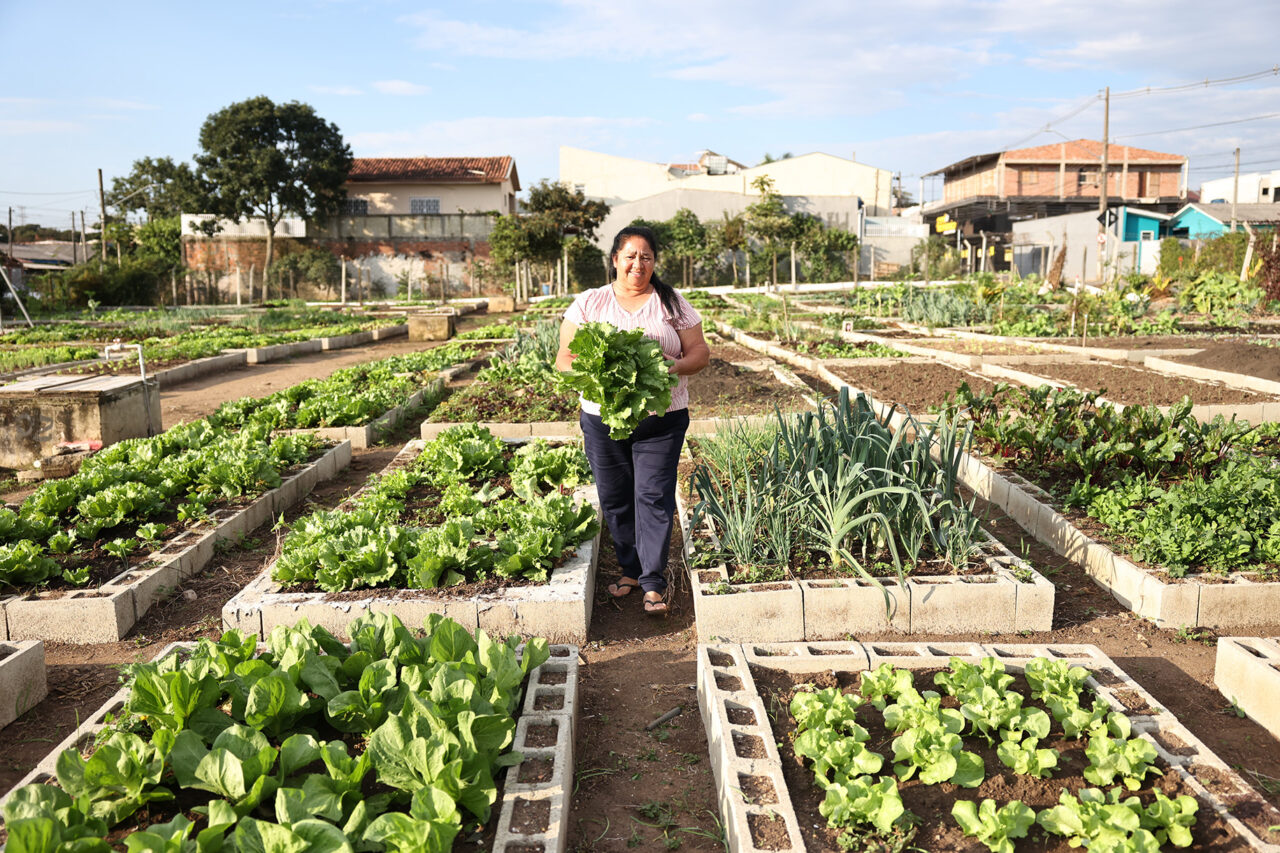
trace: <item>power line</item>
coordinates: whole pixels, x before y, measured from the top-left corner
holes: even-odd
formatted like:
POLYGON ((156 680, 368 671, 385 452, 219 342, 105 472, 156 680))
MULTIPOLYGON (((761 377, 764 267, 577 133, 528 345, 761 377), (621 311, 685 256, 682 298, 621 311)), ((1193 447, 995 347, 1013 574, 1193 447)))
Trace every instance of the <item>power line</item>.
POLYGON ((1064 122, 1077 116, 1102 98, 1098 94, 1090 97, 1070 111, 1052 120, 1036 131, 1001 150, 1007 150, 1018 147, 1043 133, 1050 131, 1054 125, 1064 122))
POLYGON ((1269 76, 1280 76, 1280 65, 1276 65, 1268 69, 1241 75, 1213 80, 1208 79, 1189 83, 1160 87, 1147 87, 1126 92, 1112 94, 1113 99, 1186 91, 1220 85, 1231 85, 1258 79, 1269 76))
POLYGON ((89 189, 87 190, 60 192, 35 192, 4 190, 0 190, 0 194, 7 195, 16 195, 63 196, 81 195, 93 193, 96 193, 96 190, 89 189))
POLYGON ((1209 128, 1269 119, 1280 118, 1280 113, 1271 113, 1262 115, 1185 127, 1139 133, 1113 137, 1113 139, 1128 139, 1209 128))

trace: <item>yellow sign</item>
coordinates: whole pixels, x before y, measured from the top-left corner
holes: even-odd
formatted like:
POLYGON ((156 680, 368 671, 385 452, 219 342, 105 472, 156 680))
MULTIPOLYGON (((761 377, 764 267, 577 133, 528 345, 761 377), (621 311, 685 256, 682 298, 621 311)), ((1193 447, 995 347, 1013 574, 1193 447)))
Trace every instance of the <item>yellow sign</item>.
POLYGON ((1013 261, 1013 250, 1010 248, 1006 248, 1004 251, 1004 261, 1010 263, 1013 261))
POLYGON ((950 220, 949 215, 944 214, 937 217, 935 221, 936 231, 941 234, 946 233, 951 233, 955 231, 958 225, 956 221, 950 220))

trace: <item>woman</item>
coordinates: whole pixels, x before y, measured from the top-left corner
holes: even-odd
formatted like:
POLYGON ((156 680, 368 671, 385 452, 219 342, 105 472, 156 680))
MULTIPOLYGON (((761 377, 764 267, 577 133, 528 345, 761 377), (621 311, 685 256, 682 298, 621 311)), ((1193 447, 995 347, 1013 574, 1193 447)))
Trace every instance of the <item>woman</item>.
POLYGON ((663 598, 667 585, 665 574, 674 509, 678 462, 688 422, 688 377, 706 367, 711 354, 703 334, 700 316, 690 303, 655 274, 658 246, 652 229, 632 226, 622 229, 615 238, 609 255, 617 275, 612 283, 579 294, 564 315, 555 367, 567 372, 575 356, 567 349, 581 323, 596 321, 609 323, 619 330, 643 329, 648 337, 657 340, 670 363, 669 370, 680 377, 665 413, 648 415, 627 440, 612 440, 600 417, 598 405, 582 399, 580 422, 602 509, 623 575, 607 589, 612 598, 623 598, 637 588, 643 589, 643 609, 650 615, 665 616, 669 608, 663 598))

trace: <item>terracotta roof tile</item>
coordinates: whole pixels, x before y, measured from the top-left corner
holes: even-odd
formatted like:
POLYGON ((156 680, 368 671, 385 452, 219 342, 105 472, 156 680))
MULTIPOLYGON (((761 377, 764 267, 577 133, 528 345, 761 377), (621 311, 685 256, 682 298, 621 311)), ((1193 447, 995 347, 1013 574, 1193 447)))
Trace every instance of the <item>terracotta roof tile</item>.
MULTIPOLYGON (((1061 143, 1053 143, 1029 148, 1010 150, 1003 153, 1006 162, 1046 161, 1051 162, 1058 162, 1065 147, 1065 156, 1068 161, 1097 161, 1101 160, 1102 146, 1101 140, 1080 139, 1061 143)), ((1110 163, 1122 163, 1126 157, 1131 162, 1136 160, 1161 161, 1172 163, 1180 163, 1186 158, 1181 155, 1171 154, 1133 147, 1113 144, 1109 145, 1108 158, 1110 163)))
POLYGON ((348 179, 351 183, 405 181, 428 183, 500 183, 510 178, 518 191, 519 186, 513 159, 509 156, 493 157, 430 157, 408 158, 355 158, 348 179))

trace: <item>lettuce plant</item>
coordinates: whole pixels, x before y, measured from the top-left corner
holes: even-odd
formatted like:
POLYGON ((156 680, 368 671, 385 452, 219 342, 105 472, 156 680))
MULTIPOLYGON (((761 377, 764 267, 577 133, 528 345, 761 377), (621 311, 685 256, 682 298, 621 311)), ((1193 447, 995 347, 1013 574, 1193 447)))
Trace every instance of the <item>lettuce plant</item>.
POLYGON ((671 373, 658 342, 645 336, 643 330, 619 331, 607 323, 590 322, 580 325, 568 349, 575 357, 570 371, 561 375, 564 384, 580 392, 586 400, 601 405, 601 420, 610 428, 610 437, 616 440, 628 439, 638 424, 650 413, 663 414, 670 404, 671 391, 678 383, 678 377, 671 373))
POLYGON ((1036 815, 1035 811, 1020 801, 1014 801, 998 808, 994 800, 987 798, 978 805, 971 801, 963 800, 955 802, 951 814, 966 835, 974 837, 995 853, 1013 853, 1014 847, 1012 839, 1026 837, 1029 827, 1035 823, 1036 815))

